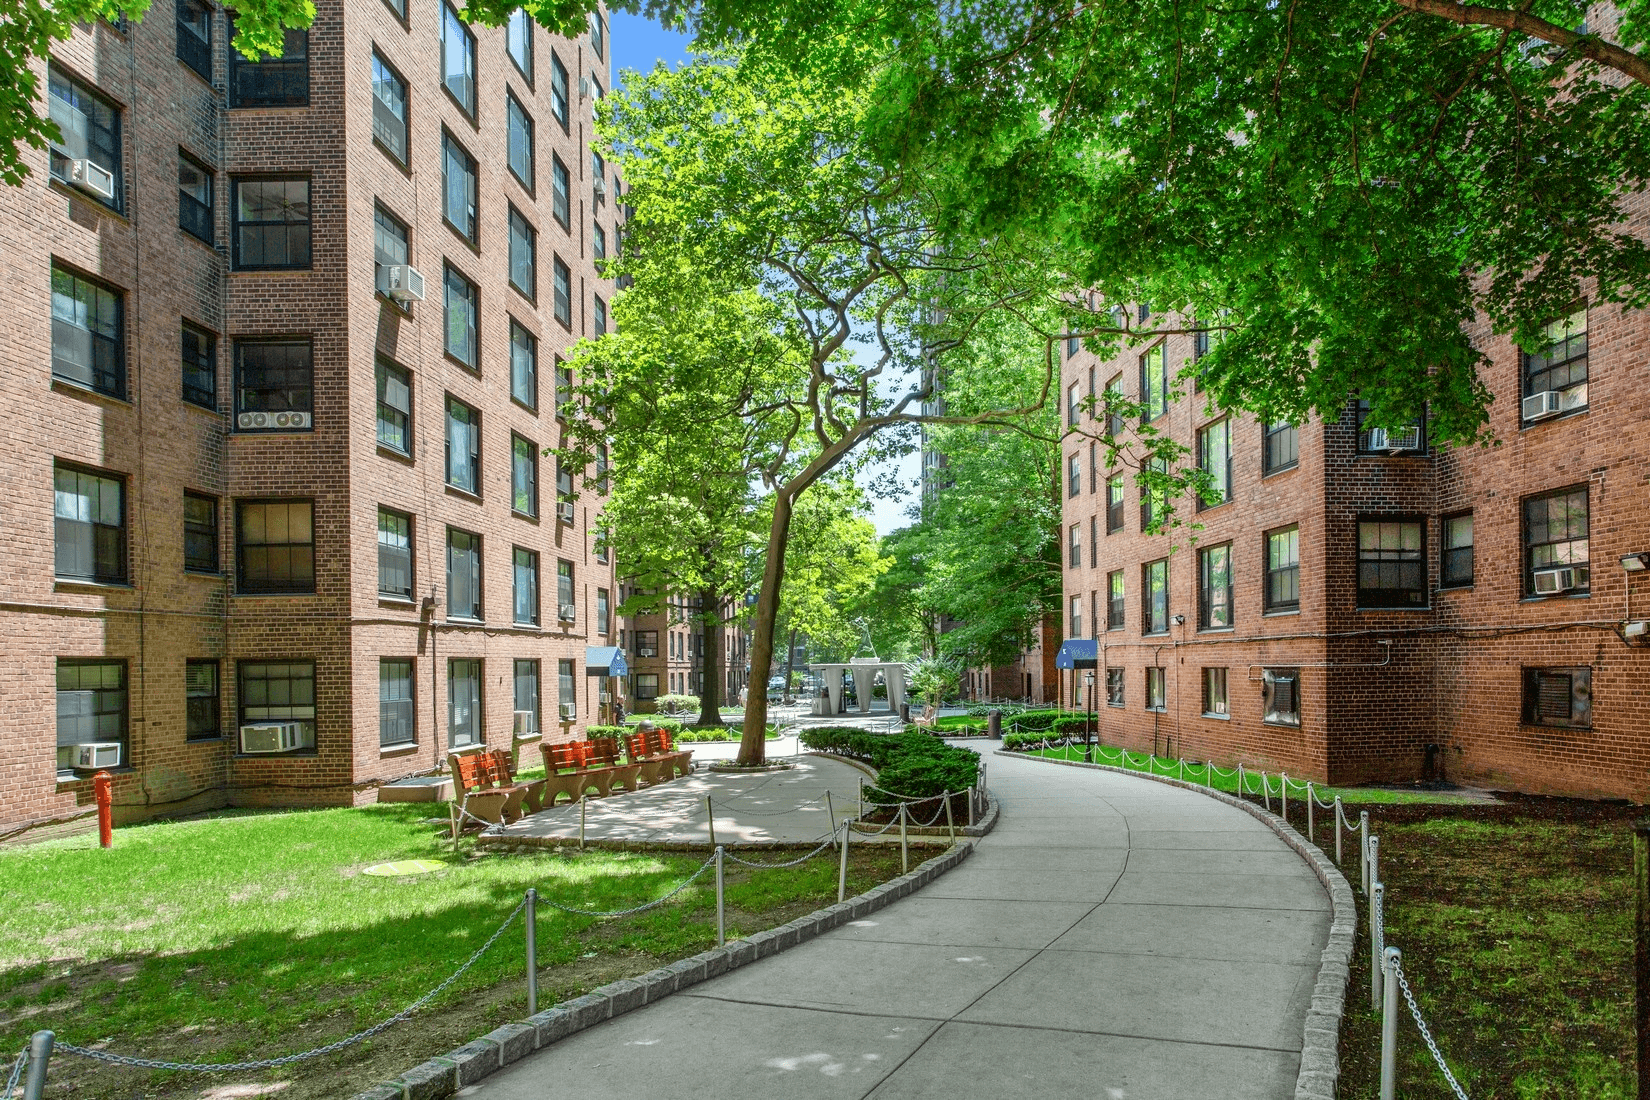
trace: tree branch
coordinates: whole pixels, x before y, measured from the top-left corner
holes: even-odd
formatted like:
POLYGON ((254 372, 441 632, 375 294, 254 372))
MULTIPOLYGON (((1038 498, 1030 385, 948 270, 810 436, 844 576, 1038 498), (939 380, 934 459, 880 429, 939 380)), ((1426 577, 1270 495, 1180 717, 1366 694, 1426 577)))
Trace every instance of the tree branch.
POLYGON ((1454 0, 1393 0, 1397 5, 1408 10, 1449 20, 1465 26, 1472 25, 1497 27, 1552 43, 1621 73, 1642 84, 1650 86, 1650 60, 1622 47, 1592 35, 1584 35, 1522 11, 1459 3, 1454 0))

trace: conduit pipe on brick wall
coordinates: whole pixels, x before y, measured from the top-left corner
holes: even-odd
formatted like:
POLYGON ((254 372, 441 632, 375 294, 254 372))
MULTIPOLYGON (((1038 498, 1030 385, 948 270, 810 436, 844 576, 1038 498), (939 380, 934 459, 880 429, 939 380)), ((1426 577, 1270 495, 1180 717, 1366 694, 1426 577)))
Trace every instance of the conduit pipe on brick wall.
MULTIPOLYGON (((1339 669, 1370 669, 1390 666, 1392 641, 1383 639, 1376 641, 1376 645, 1383 648, 1384 656, 1379 662, 1370 663, 1364 662, 1329 662, 1307 663, 1287 662, 1288 668, 1339 669)), ((1273 667, 1282 667, 1282 663, 1276 662, 1269 664, 1249 664, 1247 679, 1251 682, 1262 682, 1265 676, 1258 677, 1254 675, 1255 671, 1273 667)))

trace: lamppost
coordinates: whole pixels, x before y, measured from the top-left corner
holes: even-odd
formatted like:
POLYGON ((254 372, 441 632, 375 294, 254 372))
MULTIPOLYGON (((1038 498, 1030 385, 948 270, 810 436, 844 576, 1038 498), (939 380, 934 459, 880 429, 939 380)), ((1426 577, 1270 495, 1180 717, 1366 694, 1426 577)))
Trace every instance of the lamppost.
POLYGON ((1084 673, 1086 688, 1087 715, 1085 725, 1085 760, 1092 763, 1091 754, 1096 748, 1095 743, 1096 739, 1094 696, 1096 673, 1091 669, 1084 673))

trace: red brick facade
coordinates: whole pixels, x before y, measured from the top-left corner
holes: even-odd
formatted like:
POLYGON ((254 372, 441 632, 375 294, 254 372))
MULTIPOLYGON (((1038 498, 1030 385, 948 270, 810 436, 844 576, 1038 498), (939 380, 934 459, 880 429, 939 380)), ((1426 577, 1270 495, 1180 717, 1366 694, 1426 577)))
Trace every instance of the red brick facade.
MULTIPOLYGON (((1067 457, 1079 460, 1079 493, 1064 492, 1065 634, 1072 635, 1071 600, 1081 601, 1076 633, 1100 641, 1097 702, 1104 735, 1114 743, 1336 783, 1402 781, 1433 775, 1502 789, 1650 800, 1650 652, 1624 638, 1625 624, 1650 618, 1650 572, 1625 572, 1618 559, 1650 550, 1650 447, 1642 373, 1650 347, 1646 314, 1592 303, 1586 310, 1586 403, 1573 412, 1529 423, 1521 417, 1524 357, 1507 336, 1477 333, 1493 362, 1484 379, 1497 396, 1490 413, 1499 445, 1481 450, 1429 446, 1415 454, 1360 453, 1355 405, 1336 422, 1300 425, 1297 465, 1263 473, 1263 428, 1252 416, 1232 416, 1231 502, 1180 516, 1202 526, 1151 536, 1141 533, 1140 493, 1129 471, 1091 467, 1088 436, 1067 436, 1067 457), (1590 588, 1553 596, 1534 596, 1527 552, 1526 502, 1564 488, 1585 493, 1590 588), (1359 609, 1359 522, 1420 522, 1424 588, 1419 606, 1397 610, 1359 609), (1298 527, 1298 609, 1268 612, 1265 601, 1267 532, 1298 527), (1200 551, 1230 544, 1233 621, 1230 629, 1200 629, 1200 551), (1473 520, 1471 583, 1441 585, 1443 520, 1469 511, 1473 520), (1525 683, 1540 668, 1565 677, 1591 676, 1590 692, 1571 687, 1571 725, 1545 724, 1565 707, 1532 716, 1542 697, 1525 683), (1266 669, 1299 669, 1299 726, 1266 721, 1266 669), (1141 599, 1145 563, 1168 560, 1167 629, 1147 631, 1141 599), (1205 668, 1227 669, 1227 714, 1205 714, 1205 668), (1106 482, 1116 472, 1126 473, 1122 530, 1107 534, 1106 482), (1108 574, 1118 569, 1126 579, 1123 623, 1108 630, 1108 574), (1145 709, 1148 667, 1162 668, 1163 708, 1145 709), (1123 705, 1107 706, 1106 667, 1123 670, 1123 705), (1077 526, 1081 564, 1071 566, 1070 531, 1077 526)), ((1075 383, 1080 399, 1120 373, 1124 395, 1137 399, 1144 341, 1103 363, 1083 349, 1064 359, 1062 401, 1075 383)), ((1220 418, 1198 393, 1185 393, 1154 424, 1196 451, 1197 432, 1220 418)), ((1170 375, 1184 369, 1194 353, 1192 336, 1163 339, 1170 375)), ((1103 427, 1081 411, 1079 433, 1103 427)), ((1650 213, 1641 202, 1634 225, 1650 213)))
MULTIPOLYGON (((671 597, 663 610, 627 618, 622 637, 630 673, 626 692, 638 713, 654 712, 652 700, 667 694, 700 695, 701 678, 707 671, 708 659, 704 625, 691 620, 696 611, 685 597, 671 597)), ((747 633, 737 626, 721 627, 720 651, 715 673, 720 677, 722 706, 733 706, 744 688, 748 673, 747 633)), ((724 608, 724 616, 732 614, 732 608, 724 608)))
POLYGON ((0 832, 83 812, 91 801, 87 773, 59 772, 56 754, 59 663, 104 658, 126 662, 125 753, 114 784, 118 819, 228 804, 307 805, 370 801, 379 782, 440 766, 449 742, 448 661, 480 660, 480 735, 488 744, 511 744, 516 660, 539 661, 540 731, 556 739, 599 717, 604 681, 585 676, 585 646, 619 644, 614 566, 596 555, 597 496, 579 485, 571 523, 557 521, 555 458, 538 458, 536 517, 512 510, 512 436, 546 449, 561 442, 553 395, 558 354, 594 330, 594 295, 612 295, 593 265, 593 224, 617 247, 616 182, 594 196, 588 77, 608 86, 608 58, 594 56, 590 36, 566 41, 534 27, 532 83, 507 57, 504 31, 476 27, 475 121, 442 85, 440 6, 411 5, 407 22, 385 2, 321 2, 308 39, 308 106, 231 108, 226 15, 212 12, 211 83, 180 60, 170 7, 123 31, 104 23, 77 32, 51 62, 118 109, 123 195, 112 210, 48 176, 46 153, 30 152, 27 183, 0 191, 0 267, 9 315, 0 327, 0 379, 11 411, 0 522, 10 563, 0 584, 0 624, 10 649, 0 685, 0 832), (125 393, 110 396, 53 377, 53 263, 120 294, 125 393), (113 478, 123 485, 125 584, 89 584, 57 577, 53 470, 60 465, 113 478), (262 173, 308 179, 312 262, 302 270, 242 271, 230 258, 235 180, 262 173), (307 339, 312 349, 313 429, 260 434, 236 428, 236 340, 263 335, 307 339), (237 505, 272 498, 313 501, 313 594, 245 595, 238 584, 237 505), (238 669, 249 661, 314 663, 314 751, 264 756, 239 753, 238 669), (403 311, 375 291, 375 207, 407 224, 411 264, 426 276, 425 298, 403 311), (479 288, 477 371, 444 354, 443 270, 449 263, 479 288), (481 535, 482 613, 477 621, 447 617, 447 528, 481 535), (478 163, 476 244, 443 221, 443 133, 452 135, 478 163), (409 146, 406 168, 374 141, 373 51, 405 80, 409 146), (445 412, 448 394, 480 412, 478 493, 446 485, 445 412), (382 355, 411 375, 410 455, 378 445, 376 363, 382 355), (379 506, 411 516, 412 600, 379 597, 379 506), (411 660, 413 741, 380 743, 380 658, 411 660), (181 399, 180 321, 215 335, 216 409, 181 399), (219 661, 218 738, 186 740, 185 661, 219 661), (220 573, 184 571, 184 491, 216 501, 220 573), (179 151, 212 170, 214 246, 180 229, 179 151), (537 300, 510 285, 507 213, 512 206, 537 230, 537 300), (525 188, 507 168, 506 88, 534 121, 534 189, 525 188), (511 320, 537 337, 538 402, 511 400, 511 320), (538 553, 538 623, 517 623, 513 604, 513 547, 538 553), (552 215, 552 154, 571 174, 569 227, 552 215), (565 132, 552 111, 551 55, 569 72, 569 124, 565 132), (570 269, 571 326, 555 319, 552 256, 570 269), (572 565, 572 617, 561 616, 556 569, 572 565), (572 661, 572 698, 560 698, 557 661, 572 661), (597 626, 598 593, 607 595, 606 631, 597 626))

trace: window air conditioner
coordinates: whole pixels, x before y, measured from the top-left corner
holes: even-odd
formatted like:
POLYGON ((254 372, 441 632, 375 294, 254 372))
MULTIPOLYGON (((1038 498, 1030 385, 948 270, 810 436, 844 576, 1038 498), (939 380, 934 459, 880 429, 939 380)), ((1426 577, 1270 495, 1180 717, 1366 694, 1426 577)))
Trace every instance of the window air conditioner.
POLYGON ((115 181, 113 173, 88 159, 76 159, 71 162, 71 178, 73 183, 80 188, 108 200, 113 200, 115 192, 115 181))
POLYGON ((1420 429, 1418 425, 1395 429, 1373 428, 1369 430, 1369 449, 1373 451, 1386 451, 1390 453, 1418 449, 1420 445, 1420 429))
POLYGON ((576 620, 576 605, 569 603, 559 605, 559 619, 570 622, 576 620))
POLYGON ((286 430, 309 430, 312 426, 312 414, 308 412, 290 411, 281 412, 244 412, 237 415, 237 427, 241 429, 286 430))
POLYGON ((571 721, 575 719, 575 708, 574 704, 566 703, 560 703, 558 709, 561 720, 566 721, 571 721))
POLYGON ((1533 575, 1535 595, 1556 595, 1585 586, 1589 580, 1587 567, 1560 567, 1536 570, 1533 575))
POLYGON ((242 754, 267 754, 291 752, 305 746, 303 724, 299 722, 279 722, 242 725, 240 729, 240 750, 242 754))
POLYGON ((121 759, 121 744, 111 743, 79 743, 74 746, 74 768, 79 769, 95 769, 119 766, 121 759))
POLYGON ((559 521, 570 525, 575 522, 575 512, 573 502, 558 502, 557 507, 557 517, 559 521))
POLYGON ((580 99, 585 99, 590 97, 592 93, 592 84, 589 76, 581 76, 579 80, 579 95, 580 99))
POLYGON ((518 739, 527 739, 538 735, 536 712, 529 710, 515 710, 513 714, 513 736, 518 739))
POLYGON ((1524 398, 1522 402, 1522 416, 1525 421, 1535 421, 1557 415, 1560 411, 1560 393, 1556 391, 1544 391, 1524 398))
POLYGON ((425 278, 416 268, 409 265, 384 265, 378 269, 377 290, 398 303, 407 303, 424 300, 425 294, 425 278))
POLYGON ((595 199, 599 202, 605 201, 607 189, 605 179, 601 177, 596 177, 593 181, 593 192, 595 199))

